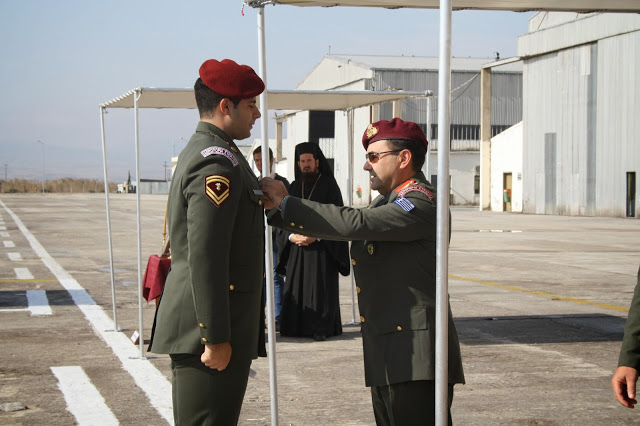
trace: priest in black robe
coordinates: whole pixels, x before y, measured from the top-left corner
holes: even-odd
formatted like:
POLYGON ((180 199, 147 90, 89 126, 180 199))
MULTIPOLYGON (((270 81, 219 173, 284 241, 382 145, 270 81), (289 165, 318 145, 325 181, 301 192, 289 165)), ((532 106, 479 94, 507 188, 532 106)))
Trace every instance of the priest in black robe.
MULTIPOLYGON (((281 336, 312 337, 319 342, 342 333, 339 297, 339 274, 346 276, 350 273, 348 243, 326 240, 321 240, 304 236, 304 228, 298 234, 282 232, 279 239, 279 252, 278 271, 286 276, 283 294, 280 323, 280 332, 281 336)), ((291 185, 289 194, 296 197, 343 206, 342 195, 329 165, 318 144, 307 142, 296 145, 295 150, 295 180, 291 185)))

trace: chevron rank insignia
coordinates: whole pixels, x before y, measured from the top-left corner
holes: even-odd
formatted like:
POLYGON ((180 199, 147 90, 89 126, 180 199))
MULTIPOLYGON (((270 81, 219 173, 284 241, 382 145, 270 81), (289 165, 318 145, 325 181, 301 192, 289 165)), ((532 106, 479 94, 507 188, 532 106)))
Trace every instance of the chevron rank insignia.
POLYGON ((395 198, 397 199, 393 202, 404 210, 408 212, 415 208, 415 205, 405 198, 395 198))
POLYGON ((229 179, 223 176, 219 175, 210 175, 205 177, 205 193, 208 198, 218 207, 219 207, 229 198, 230 194, 230 183, 229 179))

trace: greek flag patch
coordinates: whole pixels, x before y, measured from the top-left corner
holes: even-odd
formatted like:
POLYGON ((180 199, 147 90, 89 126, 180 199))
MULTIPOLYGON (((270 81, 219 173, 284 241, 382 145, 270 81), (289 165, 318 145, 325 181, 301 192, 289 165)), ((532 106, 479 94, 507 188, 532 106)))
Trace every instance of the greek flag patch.
POLYGON ((408 212, 415 208, 415 205, 405 198, 395 198, 397 199, 393 202, 404 210, 408 212))
POLYGON ((228 150, 224 148, 216 146, 211 146, 201 151, 201 155, 204 157, 207 157, 211 155, 222 155, 229 159, 235 168, 239 163, 236 157, 228 150))

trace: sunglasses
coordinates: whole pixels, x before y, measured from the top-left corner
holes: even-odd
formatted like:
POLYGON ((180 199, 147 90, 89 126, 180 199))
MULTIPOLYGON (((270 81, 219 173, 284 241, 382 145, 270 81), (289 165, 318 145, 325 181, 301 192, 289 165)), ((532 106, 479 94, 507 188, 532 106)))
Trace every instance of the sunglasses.
POLYGON ((369 152, 365 153, 365 159, 371 163, 376 163, 379 159, 382 154, 391 153, 397 153, 402 151, 404 149, 398 149, 394 150, 379 152, 369 152))

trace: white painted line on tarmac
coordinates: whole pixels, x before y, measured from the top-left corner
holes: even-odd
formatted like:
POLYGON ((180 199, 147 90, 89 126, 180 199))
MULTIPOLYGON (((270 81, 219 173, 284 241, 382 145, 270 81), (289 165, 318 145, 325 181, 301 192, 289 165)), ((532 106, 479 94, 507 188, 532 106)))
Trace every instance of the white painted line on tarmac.
POLYGON ((138 347, 131 344, 130 340, 123 333, 105 331, 113 328, 113 321, 95 302, 85 289, 63 268, 55 261, 15 214, 0 200, 0 204, 12 218, 18 227, 29 242, 32 248, 72 297, 75 303, 83 313, 98 335, 104 340, 121 362, 124 368, 134 380, 138 387, 144 391, 151 404, 170 425, 174 424, 173 419, 171 390, 171 384, 161 372, 147 360, 140 360, 138 347))
POLYGON ((0 232, 0 237, 9 237, 9 233, 7 232, 0 232))
POLYGON ((62 367, 51 367, 51 370, 58 380, 58 387, 62 392, 67 404, 67 410, 76 418, 78 425, 119 425, 119 422, 107 405, 103 397, 92 383, 81 367, 77 366, 64 366, 62 367))
POLYGON ((28 308, 32 316, 48 315, 52 315, 52 311, 47 298, 45 290, 28 290, 26 293, 28 304, 28 308))
POLYGON ((7 227, 6 229, 6 226, 0 226, 0 230, 2 231, 6 231, 7 227))
POLYGON ((15 247, 15 243, 12 241, 4 240, 3 243, 5 248, 13 248, 15 247))
POLYGON ((8 258, 12 261, 21 261, 23 260, 21 254, 18 252, 12 252, 8 253, 8 258))
POLYGON ((14 268, 15 273, 17 279, 25 280, 34 279, 34 277, 28 268, 14 268))

